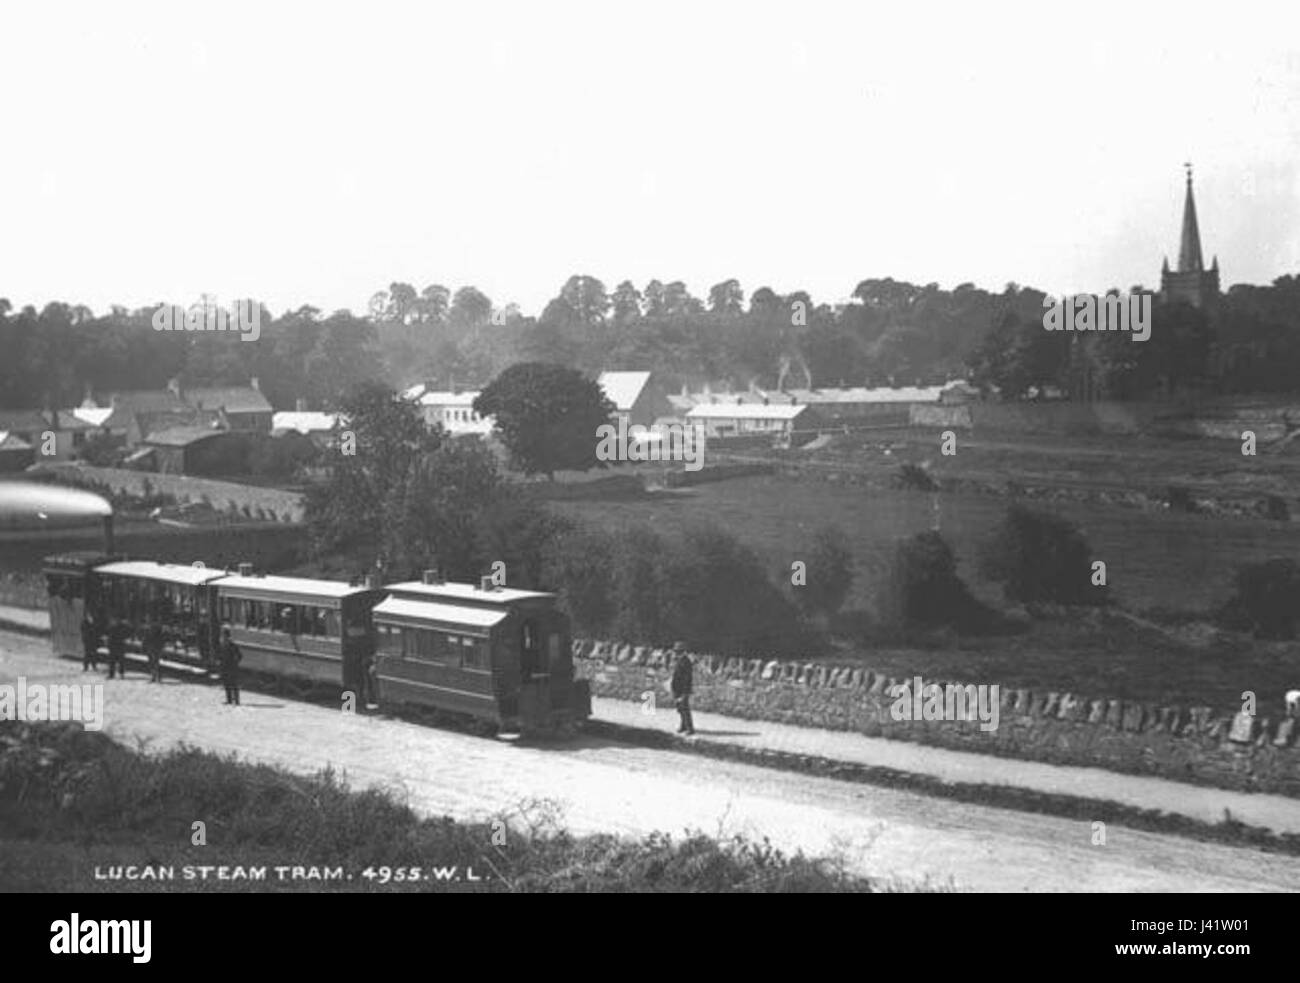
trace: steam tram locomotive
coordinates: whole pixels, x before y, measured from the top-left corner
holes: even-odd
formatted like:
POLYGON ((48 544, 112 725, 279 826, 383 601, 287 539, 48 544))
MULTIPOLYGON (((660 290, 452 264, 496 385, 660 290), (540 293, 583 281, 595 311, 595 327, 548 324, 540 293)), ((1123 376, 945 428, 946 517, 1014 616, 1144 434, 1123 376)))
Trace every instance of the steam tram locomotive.
MULTIPOLYGON (((477 585, 444 582, 430 571, 419 581, 386 586, 255 574, 245 563, 236 572, 159 562, 123 560, 103 554, 77 553, 47 558, 45 563, 54 654, 63 657, 82 657, 81 622, 87 612, 102 634, 111 620, 124 619, 139 635, 148 619, 160 620, 168 641, 163 658, 211 672, 220 631, 225 626, 244 655, 241 668, 293 687, 328 684, 357 694, 360 706, 372 701, 387 709, 412 704, 479 720, 505 731, 554 733, 572 730, 591 714, 588 682, 574 678, 568 618, 556 608, 555 594, 499 587, 486 577, 477 585)), ((133 638, 127 651, 140 652, 139 638, 133 638)))

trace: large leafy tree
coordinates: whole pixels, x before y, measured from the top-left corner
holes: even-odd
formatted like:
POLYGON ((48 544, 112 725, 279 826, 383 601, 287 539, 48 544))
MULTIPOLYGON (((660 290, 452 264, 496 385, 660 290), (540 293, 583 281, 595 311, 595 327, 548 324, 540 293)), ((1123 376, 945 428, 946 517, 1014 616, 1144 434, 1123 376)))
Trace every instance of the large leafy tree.
POLYGON ((744 294, 739 281, 733 278, 714 285, 709 290, 709 308, 712 313, 719 314, 740 314, 743 309, 744 294))
POLYGON ((574 369, 550 363, 529 362, 512 365, 486 387, 475 401, 473 408, 479 415, 495 417, 497 432, 510 454, 513 465, 528 474, 545 474, 552 479, 556 470, 585 470, 597 465, 598 427, 607 423, 614 408, 597 384, 574 369))
POLYGON ((417 408, 380 384, 369 384, 356 388, 340 400, 339 409, 347 422, 340 446, 330 464, 329 480, 308 491, 306 503, 307 520, 315 549, 319 553, 369 547, 377 553, 385 537, 385 528, 391 492, 405 487, 414 464, 421 456, 435 453, 443 442, 443 432, 426 428, 417 408))

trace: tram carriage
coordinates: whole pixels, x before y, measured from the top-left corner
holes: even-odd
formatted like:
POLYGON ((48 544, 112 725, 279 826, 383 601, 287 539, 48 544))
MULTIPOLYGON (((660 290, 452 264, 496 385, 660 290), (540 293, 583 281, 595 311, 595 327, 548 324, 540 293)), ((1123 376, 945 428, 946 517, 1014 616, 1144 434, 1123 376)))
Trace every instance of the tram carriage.
POLYGON ((487 576, 478 584, 441 582, 433 572, 426 572, 422 581, 386 585, 389 596, 373 609, 376 642, 375 673, 380 704, 414 703, 446 709, 483 720, 509 731, 556 731, 575 725, 590 715, 590 694, 587 682, 574 679, 568 619, 555 608, 555 594, 499 587, 487 576))
MULTIPOLYGON (((196 565, 172 564, 160 562, 122 560, 97 566, 94 570, 102 612, 112 617, 121 617, 139 633, 149 619, 161 621, 165 641, 164 654, 169 659, 205 669, 213 666, 212 632, 216 592, 214 583, 225 576, 225 571, 196 565)), ((128 639, 128 652, 141 652, 140 638, 128 639)))
POLYGON ((355 693, 364 706, 369 696, 368 668, 375 648, 370 610, 383 594, 365 584, 253 574, 250 566, 242 565, 238 574, 221 578, 215 585, 220 623, 231 630, 231 637, 243 653, 242 669, 298 682, 342 685, 343 689, 355 693))
POLYGON ((106 622, 98 599, 98 580, 94 573, 95 568, 113 559, 109 554, 94 552, 72 552, 45 558, 42 570, 46 579, 53 651, 57 657, 82 658, 83 648, 80 627, 85 613, 89 611, 99 630, 103 630, 106 622))

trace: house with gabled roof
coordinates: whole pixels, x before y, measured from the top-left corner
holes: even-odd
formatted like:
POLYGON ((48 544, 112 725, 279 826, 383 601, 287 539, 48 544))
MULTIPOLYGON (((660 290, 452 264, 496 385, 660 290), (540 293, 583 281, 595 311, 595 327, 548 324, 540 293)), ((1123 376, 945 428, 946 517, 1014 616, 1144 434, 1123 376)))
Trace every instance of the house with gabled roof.
POLYGON ((601 373, 596 382, 615 407, 612 417, 616 425, 622 417, 626 425, 652 426, 656 420, 676 415, 676 409, 648 371, 606 371, 601 373))

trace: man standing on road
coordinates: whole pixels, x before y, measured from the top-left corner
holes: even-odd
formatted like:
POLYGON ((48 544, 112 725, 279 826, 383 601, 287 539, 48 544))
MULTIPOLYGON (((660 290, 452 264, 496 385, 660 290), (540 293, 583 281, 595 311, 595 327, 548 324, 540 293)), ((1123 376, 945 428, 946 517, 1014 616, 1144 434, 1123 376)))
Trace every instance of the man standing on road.
POLYGON ((221 641, 217 651, 221 678, 226 692, 226 704, 231 705, 239 705, 240 701, 238 671, 238 667, 243 655, 231 637, 230 628, 226 627, 221 630, 221 641))
POLYGON ((114 618, 110 623, 107 633, 107 639, 109 670, 109 679, 115 678, 115 674, 120 674, 121 678, 125 680, 125 648, 130 629, 126 622, 120 618, 114 618))
POLYGON ((680 718, 680 724, 677 733, 693 735, 694 731, 692 716, 689 702, 693 686, 693 664, 689 654, 685 653, 683 644, 679 643, 675 646, 675 661, 670 684, 671 693, 680 718))
POLYGON ((89 611, 86 611, 80 627, 83 646, 83 671, 92 670, 97 670, 98 652, 100 633, 89 611))

